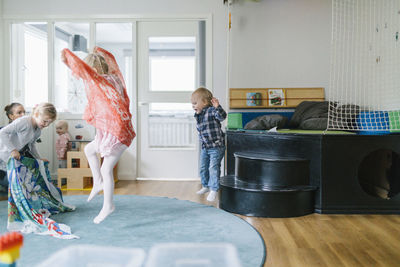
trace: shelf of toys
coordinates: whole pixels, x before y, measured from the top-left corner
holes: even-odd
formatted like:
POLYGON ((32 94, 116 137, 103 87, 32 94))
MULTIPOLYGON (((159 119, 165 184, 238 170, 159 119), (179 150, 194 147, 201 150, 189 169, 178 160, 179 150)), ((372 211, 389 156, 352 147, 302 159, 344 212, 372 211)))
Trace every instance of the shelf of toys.
MULTIPOLYGON (((92 174, 91 170, 84 152, 84 147, 90 142, 86 141, 71 141, 71 151, 67 151, 67 168, 58 168, 58 179, 57 183, 59 187, 63 190, 91 190, 93 185, 92 174), (66 179, 66 184, 62 186, 62 179, 66 179)), ((117 182, 118 180, 117 172, 118 162, 113 170, 114 177, 114 181, 117 182)), ((99 155, 99 161, 102 162, 102 157, 101 159, 99 155)))

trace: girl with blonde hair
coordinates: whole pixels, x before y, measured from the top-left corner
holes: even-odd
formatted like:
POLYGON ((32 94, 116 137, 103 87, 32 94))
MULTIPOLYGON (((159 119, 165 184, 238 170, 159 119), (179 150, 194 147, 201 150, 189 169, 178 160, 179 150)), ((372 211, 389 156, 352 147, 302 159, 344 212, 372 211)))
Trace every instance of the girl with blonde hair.
POLYGON ((62 201, 61 191, 54 186, 51 182, 50 175, 48 169, 48 160, 41 158, 36 147, 36 140, 40 137, 42 129, 46 128, 56 119, 57 113, 56 108, 50 103, 41 103, 33 109, 31 116, 24 116, 15 120, 0 130, 0 160, 7 163, 7 168, 9 185, 8 194, 8 223, 7 227, 9 231, 19 231, 25 233, 34 233, 51 235, 60 238, 66 239, 77 238, 77 236, 71 234, 70 228, 65 225, 57 223, 48 217, 59 212, 71 211, 75 209, 74 207, 66 204, 62 201))
POLYGON ((71 70, 74 76, 82 79, 85 83, 85 89, 88 101, 83 118, 90 124, 96 128, 96 133, 95 140, 85 146, 85 153, 91 169, 93 177, 93 187, 87 201, 89 201, 103 190, 104 194, 103 206, 98 215, 94 218, 93 222, 97 224, 101 222, 114 211, 115 207, 113 201, 114 182, 113 169, 124 151, 129 147, 136 134, 132 126, 132 118, 129 108, 130 102, 122 74, 114 57, 111 53, 99 47, 95 47, 92 53, 87 56, 83 61, 69 50, 65 48, 62 52, 61 59, 71 70), (104 160, 101 166, 97 157, 98 152, 104 160))

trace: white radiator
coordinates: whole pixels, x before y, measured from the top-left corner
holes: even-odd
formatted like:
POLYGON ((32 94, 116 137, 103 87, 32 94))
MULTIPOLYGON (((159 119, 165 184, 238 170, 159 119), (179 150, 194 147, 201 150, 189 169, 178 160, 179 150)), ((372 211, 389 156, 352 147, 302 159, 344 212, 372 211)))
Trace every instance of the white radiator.
POLYGON ((189 117, 159 116, 150 115, 149 118, 149 147, 161 147, 159 148, 167 147, 176 148, 183 147, 181 148, 195 147, 197 139, 195 124, 195 119, 191 116, 189 117))

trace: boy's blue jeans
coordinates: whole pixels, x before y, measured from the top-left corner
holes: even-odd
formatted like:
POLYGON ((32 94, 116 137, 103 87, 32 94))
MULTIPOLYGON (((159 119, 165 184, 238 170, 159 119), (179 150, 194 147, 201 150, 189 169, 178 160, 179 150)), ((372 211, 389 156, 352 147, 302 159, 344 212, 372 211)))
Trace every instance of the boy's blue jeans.
POLYGON ((213 191, 218 191, 219 187, 220 169, 221 165, 221 161, 224 156, 225 152, 225 147, 218 147, 214 148, 202 148, 200 156, 200 172, 201 182, 203 187, 211 189, 213 191))

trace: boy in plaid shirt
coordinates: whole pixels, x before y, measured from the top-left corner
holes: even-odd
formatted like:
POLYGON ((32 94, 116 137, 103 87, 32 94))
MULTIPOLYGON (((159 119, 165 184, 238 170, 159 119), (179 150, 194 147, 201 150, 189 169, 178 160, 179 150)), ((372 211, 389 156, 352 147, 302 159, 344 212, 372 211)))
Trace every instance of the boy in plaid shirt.
POLYGON ((219 103, 218 99, 214 98, 211 92, 207 89, 201 87, 194 91, 191 98, 192 106, 195 112, 194 116, 197 122, 197 129, 199 134, 199 138, 201 142, 200 167, 200 174, 202 187, 196 194, 204 194, 210 191, 207 197, 207 201, 215 201, 219 185, 221 161, 225 153, 225 143, 224 134, 221 128, 221 123, 226 117, 226 113, 219 103))

